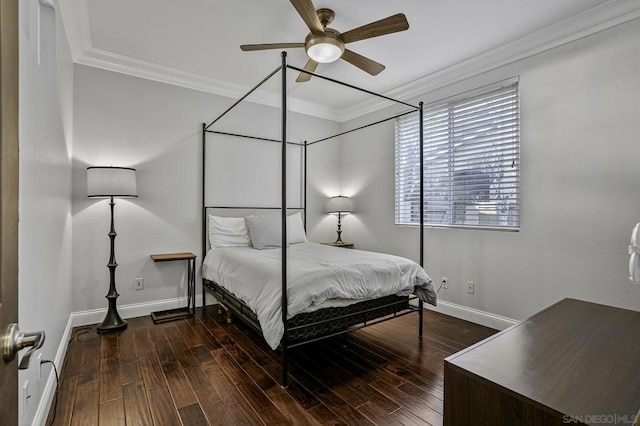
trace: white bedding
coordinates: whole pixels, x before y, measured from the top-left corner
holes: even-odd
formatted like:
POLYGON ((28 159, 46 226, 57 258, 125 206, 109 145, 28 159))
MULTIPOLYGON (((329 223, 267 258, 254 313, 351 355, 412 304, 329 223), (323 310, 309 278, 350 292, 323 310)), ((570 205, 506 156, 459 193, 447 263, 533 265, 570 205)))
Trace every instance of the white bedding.
MULTIPOLYGON (((339 248, 313 243, 290 244, 287 252, 288 258, 288 319, 299 313, 311 311, 337 303, 342 305, 393 294, 400 295, 416 294, 427 303, 436 304, 436 295, 430 278, 418 264, 408 259, 396 256, 365 251, 339 248)), ((202 276, 221 285, 234 294, 255 312, 262 328, 265 340, 274 350, 279 345, 284 329, 281 316, 281 249, 259 250, 248 247, 213 248, 207 253, 202 269, 202 276)))

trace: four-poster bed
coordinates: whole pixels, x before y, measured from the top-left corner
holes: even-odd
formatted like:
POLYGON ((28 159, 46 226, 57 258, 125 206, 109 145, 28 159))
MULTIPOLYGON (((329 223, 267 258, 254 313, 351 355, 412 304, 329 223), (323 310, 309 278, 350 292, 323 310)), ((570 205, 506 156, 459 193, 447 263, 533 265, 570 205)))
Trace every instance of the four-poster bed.
MULTIPOLYGON (((312 145, 411 113, 418 112, 422 123, 422 103, 416 106, 292 66, 287 64, 286 52, 282 52, 282 64, 208 125, 202 124, 202 177, 202 251, 206 256, 202 267, 203 307, 206 293, 210 293, 223 305, 267 340, 271 347, 282 349, 282 385, 287 386, 288 349, 417 311, 419 315, 418 336, 423 337, 423 301, 436 305, 436 296, 430 279, 422 268, 424 259, 423 244, 424 233, 422 160, 420 170, 420 215, 419 264, 400 257, 352 250, 354 258, 341 263, 333 254, 341 248, 321 246, 307 241, 302 228, 302 238, 291 213, 300 215, 300 227, 306 227, 307 209, 307 148, 312 145), (288 68, 409 107, 410 111, 312 142, 296 143, 287 140, 287 72, 288 68), (281 144, 281 205, 276 207, 222 206, 207 205, 207 134, 216 134, 281 144), (282 77, 281 124, 282 136, 279 140, 212 130, 211 127, 279 71, 282 77), (279 212, 276 224, 270 216, 271 223, 266 232, 276 231, 280 234, 277 242, 265 247, 281 247, 275 250, 255 250, 263 247, 245 243, 217 246, 209 252, 211 227, 216 227, 212 213, 226 210, 249 212, 274 210, 279 212), (302 206, 289 207, 287 196, 287 146, 299 146, 303 154, 303 185, 302 206), (262 263, 273 270, 274 262, 279 263, 278 277, 280 288, 261 289, 258 296, 249 295, 238 283, 256 276, 259 283, 275 281, 273 276, 261 275, 260 270, 249 272, 255 275, 241 277, 233 271, 249 271, 255 264, 262 263), (267 314, 260 303, 268 295, 273 296, 274 291, 280 290, 280 304, 267 314), (321 294, 309 295, 300 291, 305 276, 313 276, 316 281, 303 284, 321 294), (279 316, 276 336, 267 327, 267 317, 273 321, 274 311, 279 316), (344 296, 342 292, 353 281, 359 287, 353 296, 344 296), (301 270, 299 264, 309 269, 309 258, 320 258, 318 268, 311 270, 301 270), (386 294, 372 284, 388 280, 386 294), (322 280, 338 283, 339 290, 324 285, 322 280), (297 303, 302 298, 311 300, 302 309, 297 303), (332 269, 340 269, 340 276, 329 275, 332 269), (244 264, 223 262, 240 262, 234 256, 247 259, 244 264), (351 264, 355 265, 356 271, 345 272, 351 264), (232 271, 229 277, 221 275, 224 270, 232 271), (418 298, 417 307, 409 301, 418 298), (274 253, 280 257, 276 261, 274 253)), ((245 218, 229 218, 227 225, 240 229, 246 222, 253 238, 257 236, 257 222, 253 215, 245 218)), ((422 147, 423 139, 421 124, 419 138, 422 147)), ((223 230, 225 219, 217 218, 223 230)))

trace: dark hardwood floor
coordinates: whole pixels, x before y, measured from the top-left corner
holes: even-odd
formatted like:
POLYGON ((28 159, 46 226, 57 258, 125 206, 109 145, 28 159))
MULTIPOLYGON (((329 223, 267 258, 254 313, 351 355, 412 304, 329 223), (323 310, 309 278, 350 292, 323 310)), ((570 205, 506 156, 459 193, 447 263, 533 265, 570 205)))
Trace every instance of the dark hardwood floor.
POLYGON ((280 385, 280 355, 269 348, 264 341, 241 323, 227 324, 214 307, 198 309, 195 317, 156 325, 147 317, 130 319, 127 330, 98 336, 96 326, 78 327, 73 330, 61 376, 55 419, 53 405, 46 424, 65 425, 147 425, 322 424, 441 425, 443 410, 443 358, 493 334, 494 330, 429 311, 425 312, 425 335, 420 343, 417 334, 418 315, 404 316, 339 337, 299 347, 290 351, 290 386, 284 390, 280 385))

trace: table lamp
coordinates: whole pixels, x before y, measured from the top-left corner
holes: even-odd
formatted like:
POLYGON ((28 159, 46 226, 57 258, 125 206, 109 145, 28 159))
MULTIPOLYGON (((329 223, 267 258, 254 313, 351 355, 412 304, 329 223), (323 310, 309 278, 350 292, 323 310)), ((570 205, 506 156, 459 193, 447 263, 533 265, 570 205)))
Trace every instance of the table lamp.
POLYGON ((334 244, 344 244, 341 238, 341 222, 342 216, 351 213, 352 209, 352 203, 349 197, 343 196, 342 195, 338 196, 330 197, 328 209, 328 213, 338 215, 337 232, 337 239, 334 244))

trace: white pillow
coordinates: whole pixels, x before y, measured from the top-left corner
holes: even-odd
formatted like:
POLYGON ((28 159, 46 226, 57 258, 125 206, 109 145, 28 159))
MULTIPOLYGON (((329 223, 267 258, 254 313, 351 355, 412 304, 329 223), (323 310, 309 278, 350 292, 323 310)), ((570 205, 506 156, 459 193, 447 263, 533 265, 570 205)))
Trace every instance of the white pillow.
POLYGON ((244 218, 226 217, 221 217, 209 215, 209 229, 208 227, 209 240, 211 248, 224 247, 251 246, 251 241, 248 229, 244 218))
MULTIPOLYGON (((249 216, 245 218, 254 248, 259 249, 274 248, 281 247, 282 236, 281 231, 281 213, 274 213, 264 216, 249 216)), ((307 242, 300 212, 287 216, 287 239, 289 244, 307 242)))
POLYGON ((287 216, 287 235, 288 243, 291 244, 306 242, 308 241, 306 237, 304 225, 302 219, 301 212, 298 212, 287 216))

